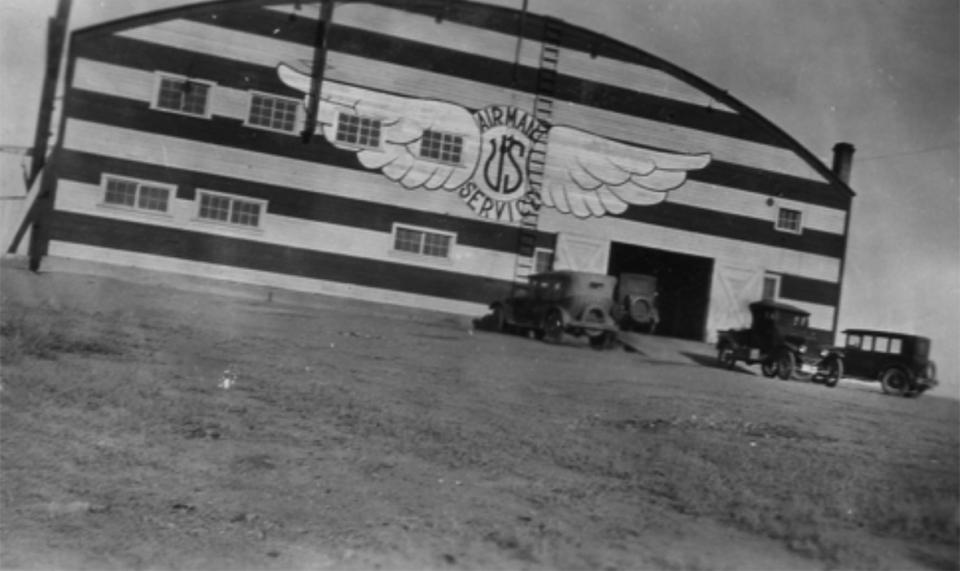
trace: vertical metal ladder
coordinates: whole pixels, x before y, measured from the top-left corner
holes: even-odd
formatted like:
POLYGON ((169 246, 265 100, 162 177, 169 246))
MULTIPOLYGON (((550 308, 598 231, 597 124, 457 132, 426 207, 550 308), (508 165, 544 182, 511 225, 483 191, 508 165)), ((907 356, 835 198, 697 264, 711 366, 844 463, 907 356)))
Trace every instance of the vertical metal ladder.
MULTIPOLYGON (((533 114, 536 118, 549 124, 552 117, 557 79, 557 74, 562 28, 561 23, 551 18, 545 18, 543 24, 542 43, 539 66, 537 74, 533 114)), ((534 272, 535 256, 537 240, 540 204, 536 208, 532 208, 521 218, 519 226, 519 241, 515 265, 514 286, 514 295, 526 288, 528 282, 527 277, 534 272)), ((543 181, 547 147, 547 141, 545 137, 533 144, 528 161, 528 183, 531 191, 539 195, 543 181)))

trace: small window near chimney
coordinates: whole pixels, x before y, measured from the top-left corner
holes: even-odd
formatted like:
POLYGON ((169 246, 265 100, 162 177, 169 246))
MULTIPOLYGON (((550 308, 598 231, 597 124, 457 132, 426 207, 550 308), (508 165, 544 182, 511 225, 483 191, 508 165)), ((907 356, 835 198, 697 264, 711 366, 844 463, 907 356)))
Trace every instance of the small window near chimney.
POLYGON ((775 227, 780 231, 798 234, 802 234, 802 211, 782 207, 779 208, 775 227))

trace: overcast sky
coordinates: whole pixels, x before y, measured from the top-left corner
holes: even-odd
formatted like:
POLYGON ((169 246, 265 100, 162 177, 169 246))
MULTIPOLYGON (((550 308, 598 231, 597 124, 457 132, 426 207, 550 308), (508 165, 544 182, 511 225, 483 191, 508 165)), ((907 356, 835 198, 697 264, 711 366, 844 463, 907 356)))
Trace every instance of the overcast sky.
MULTIPOLYGON (((947 386, 936 392, 957 392, 960 348, 960 158, 960 57, 958 0, 596 0, 529 0, 530 11, 550 14, 624 41, 670 61, 724 89, 777 124, 830 166, 832 145, 841 140, 856 145, 852 181, 855 192, 847 266, 841 304, 840 327, 886 328, 928 335, 934 339, 933 353, 947 386)), ((53 13, 56 0, 0 0, 0 114, 0 145, 31 145, 44 49, 44 19, 53 13)), ((76 28, 138 12, 187 3, 180 0, 74 0, 71 27, 76 28)), ((519 7, 523 0, 490 0, 499 5, 519 7)), ((2 180, 5 185, 13 178, 5 173, 2 180)))

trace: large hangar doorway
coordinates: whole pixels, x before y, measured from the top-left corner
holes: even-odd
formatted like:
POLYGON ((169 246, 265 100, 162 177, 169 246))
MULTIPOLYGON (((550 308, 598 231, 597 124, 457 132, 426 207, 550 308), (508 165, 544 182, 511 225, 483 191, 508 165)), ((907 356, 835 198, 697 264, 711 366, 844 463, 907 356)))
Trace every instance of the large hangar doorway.
POLYGON ((612 241, 607 274, 618 276, 622 273, 638 273, 655 275, 658 281, 660 323, 655 334, 701 341, 705 339, 713 268, 713 259, 660 250, 612 241))

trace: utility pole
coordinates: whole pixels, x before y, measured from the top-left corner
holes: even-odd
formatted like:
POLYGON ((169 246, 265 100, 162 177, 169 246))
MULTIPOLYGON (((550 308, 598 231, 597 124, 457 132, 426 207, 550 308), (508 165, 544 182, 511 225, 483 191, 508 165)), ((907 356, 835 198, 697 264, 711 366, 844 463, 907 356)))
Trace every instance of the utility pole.
POLYGON ((320 15, 315 34, 314 55, 311 75, 312 79, 305 124, 301 136, 303 142, 308 144, 316 128, 322 81, 325 70, 328 40, 330 25, 333 16, 334 0, 321 0, 320 7, 320 15))
POLYGON ((51 135, 51 127, 60 68, 67 31, 69 15, 71 8, 71 0, 59 0, 55 16, 48 20, 46 64, 44 77, 42 85, 39 110, 34 142, 31 153, 32 157, 31 166, 27 179, 27 187, 30 189, 45 165, 48 142, 51 135))

